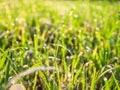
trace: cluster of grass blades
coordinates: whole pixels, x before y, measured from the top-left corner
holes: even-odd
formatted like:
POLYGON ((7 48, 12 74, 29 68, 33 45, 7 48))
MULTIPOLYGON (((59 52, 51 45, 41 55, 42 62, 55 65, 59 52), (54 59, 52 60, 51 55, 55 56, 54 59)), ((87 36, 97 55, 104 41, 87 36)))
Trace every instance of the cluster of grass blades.
POLYGON ((27 90, 119 90, 120 88, 120 42, 120 5, 119 7, 120 2, 115 2, 101 1, 95 2, 83 1, 53 1, 31 0, 9 0, 0 1, 0 63, 0 90, 10 89, 20 87, 27 90))

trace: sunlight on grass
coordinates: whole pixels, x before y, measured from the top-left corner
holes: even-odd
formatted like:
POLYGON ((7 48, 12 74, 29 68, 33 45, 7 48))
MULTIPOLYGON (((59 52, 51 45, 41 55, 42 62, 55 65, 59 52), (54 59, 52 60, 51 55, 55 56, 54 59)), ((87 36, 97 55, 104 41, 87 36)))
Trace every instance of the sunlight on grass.
POLYGON ((5 0, 0 2, 0 61, 0 90, 10 89, 11 90, 16 87, 20 87, 27 90, 80 90, 110 90, 108 89, 116 90, 120 90, 120 73, 119 75, 120 69, 120 16, 120 5, 119 7, 120 2, 110 1, 57 1, 27 0, 15 0, 13 3, 13 0, 5 0))

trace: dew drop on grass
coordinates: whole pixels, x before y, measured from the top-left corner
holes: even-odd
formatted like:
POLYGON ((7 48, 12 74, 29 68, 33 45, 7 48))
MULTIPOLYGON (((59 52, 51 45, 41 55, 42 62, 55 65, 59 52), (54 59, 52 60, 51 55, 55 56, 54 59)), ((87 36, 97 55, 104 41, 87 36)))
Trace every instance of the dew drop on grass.
POLYGON ((9 81, 14 77, 12 76, 10 76, 8 80, 9 81))
POLYGON ((12 58, 12 61, 15 61, 15 58, 12 58))
POLYGON ((28 47, 25 47, 25 50, 28 50, 28 47))
POLYGON ((6 33, 9 34, 10 32, 9 33, 8 29, 6 33))
POLYGON ((63 23, 62 27, 64 28, 65 26, 63 23))
POLYGON ((18 40, 17 42, 16 40, 16 44, 19 44, 18 40))
POLYGON ((69 30, 72 31, 72 27, 70 27, 69 30))
POLYGON ((87 52, 91 52, 91 48, 87 46, 86 45, 87 52))
POLYGON ((106 56, 108 53, 109 52, 105 52, 106 56))
POLYGON ((34 34, 34 37, 36 37, 36 34, 34 34))
POLYGON ((71 74, 69 72, 68 74, 68 78, 71 78, 71 74))
POLYGON ((95 24, 97 21, 96 17, 94 20, 95 24))
POLYGON ((24 65, 23 68, 28 68, 29 66, 28 65, 24 65))
POLYGON ((96 30, 99 31, 100 30, 99 27, 96 27, 96 30))
POLYGON ((118 57, 114 57, 114 60, 118 60, 119 58, 118 57))
POLYGON ((75 13, 74 18, 76 18, 77 20, 78 16, 77 13, 76 15, 75 13))
POLYGON ((108 78, 104 77, 104 81, 107 81, 107 79, 108 78))
POLYGON ((30 55, 34 54, 34 51, 33 50, 29 50, 28 53, 30 55))

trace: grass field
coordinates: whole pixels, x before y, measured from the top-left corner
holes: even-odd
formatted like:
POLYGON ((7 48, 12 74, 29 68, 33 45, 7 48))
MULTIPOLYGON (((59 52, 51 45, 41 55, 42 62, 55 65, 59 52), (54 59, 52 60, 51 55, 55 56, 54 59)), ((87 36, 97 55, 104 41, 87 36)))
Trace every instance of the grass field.
POLYGON ((0 90, 8 89, 14 84, 20 84, 24 86, 28 90, 120 90, 120 2, 109 2, 101 1, 97 2, 67 1, 52 1, 30 0, 0 0, 0 90))

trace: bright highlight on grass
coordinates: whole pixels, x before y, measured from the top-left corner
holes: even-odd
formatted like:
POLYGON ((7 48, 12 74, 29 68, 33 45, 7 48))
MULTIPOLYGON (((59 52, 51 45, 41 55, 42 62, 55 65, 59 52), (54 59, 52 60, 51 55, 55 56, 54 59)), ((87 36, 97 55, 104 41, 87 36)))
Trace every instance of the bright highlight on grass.
POLYGON ((120 2, 112 0, 102 1, 98 0, 94 1, 90 0, 83 1, 79 0, 77 1, 65 0, 59 1, 51 0, 47 1, 37 0, 2 0, 0 3, 0 90, 21 87, 27 90, 119 90, 120 88, 120 2))

